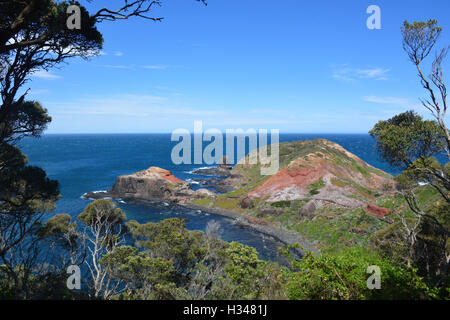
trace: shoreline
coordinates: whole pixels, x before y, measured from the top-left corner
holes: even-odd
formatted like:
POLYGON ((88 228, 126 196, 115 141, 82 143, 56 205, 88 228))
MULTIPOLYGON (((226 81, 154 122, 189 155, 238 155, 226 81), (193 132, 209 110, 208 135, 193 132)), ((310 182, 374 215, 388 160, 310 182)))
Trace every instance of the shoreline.
POLYGON ((248 228, 254 231, 273 238, 278 241, 286 245, 291 245, 295 243, 299 244, 304 249, 294 249, 295 252, 303 257, 305 255, 305 251, 310 251, 314 253, 318 253, 318 250, 302 238, 295 232, 269 225, 253 224, 247 220, 245 215, 240 214, 230 210, 225 209, 213 208, 191 203, 184 204, 177 204, 177 205, 190 209, 203 211, 215 215, 223 216, 229 218, 240 225, 248 228))
POLYGON ((193 210, 200 210, 207 213, 224 217, 231 219, 235 223, 239 225, 252 230, 256 232, 273 238, 277 241, 285 245, 292 245, 296 243, 300 245, 303 248, 293 249, 294 252, 302 257, 305 255, 305 251, 310 251, 315 254, 320 251, 303 239, 302 239, 300 235, 292 231, 276 227, 272 225, 266 225, 251 223, 246 216, 230 210, 218 208, 214 208, 200 205, 189 202, 182 204, 168 200, 148 197, 144 198, 137 197, 131 194, 120 195, 102 191, 102 192, 91 193, 90 195, 95 195, 95 197, 86 197, 89 193, 82 195, 89 199, 110 198, 116 200, 136 201, 148 206, 148 201, 163 202, 193 210))

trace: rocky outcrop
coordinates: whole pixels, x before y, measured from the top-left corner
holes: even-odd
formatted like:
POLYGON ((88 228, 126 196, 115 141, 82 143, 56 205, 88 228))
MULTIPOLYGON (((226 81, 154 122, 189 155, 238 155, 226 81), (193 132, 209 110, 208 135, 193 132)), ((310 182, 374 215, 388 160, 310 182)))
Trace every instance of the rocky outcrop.
POLYGON ((109 192, 112 196, 126 198, 133 198, 145 200, 162 200, 177 201, 182 198, 194 196, 194 192, 188 183, 174 176, 170 171, 157 167, 151 167, 148 169, 128 175, 123 175, 118 177, 113 187, 109 192))
POLYGON ((209 167, 205 167, 193 170, 192 173, 195 174, 209 176, 213 176, 226 177, 231 175, 232 166, 230 162, 226 156, 224 156, 222 160, 222 161, 215 166, 209 167))
POLYGON ((254 207, 254 204, 253 200, 248 197, 243 197, 245 198, 240 199, 239 204, 242 208, 251 209, 254 207))
POLYGON ((313 217, 317 209, 316 203, 312 200, 308 202, 299 209, 298 214, 301 217, 313 217))
POLYGON ((127 175, 122 175, 117 178, 111 190, 106 192, 90 192, 85 195, 86 198, 103 198, 107 197, 118 198, 142 200, 165 201, 182 204, 187 203, 197 198, 213 198, 217 195, 204 187, 195 191, 191 188, 190 184, 174 176, 170 171, 157 167, 150 167, 148 169, 127 175))
POLYGON ((231 169, 219 167, 221 166, 219 165, 216 167, 210 167, 200 168, 192 171, 193 174, 201 175, 205 176, 209 176, 224 177, 230 176, 231 173, 230 172, 231 169))
POLYGON ((210 190, 209 190, 205 188, 201 188, 201 189, 196 190, 195 195, 196 197, 203 198, 213 198, 217 195, 215 193, 210 190))

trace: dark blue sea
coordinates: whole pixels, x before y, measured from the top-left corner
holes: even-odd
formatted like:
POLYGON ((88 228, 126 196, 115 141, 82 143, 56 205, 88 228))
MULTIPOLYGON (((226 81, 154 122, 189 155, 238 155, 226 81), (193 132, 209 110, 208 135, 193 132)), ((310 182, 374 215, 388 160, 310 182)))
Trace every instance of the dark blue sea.
MULTIPOLYGON (((174 165, 171 160, 171 150, 178 142, 172 142, 170 134, 87 134, 63 135, 49 134, 37 139, 28 138, 21 141, 19 145, 27 156, 31 164, 43 168, 51 179, 59 180, 60 186, 61 198, 57 203, 56 209, 48 215, 59 213, 68 213, 74 218, 82 211, 91 200, 83 198, 83 194, 90 191, 109 190, 112 186, 117 176, 136 172, 152 166, 157 166, 170 170, 176 176, 182 179, 190 181, 199 177, 191 173, 194 169, 207 166, 203 164, 191 165, 186 164, 174 165)), ((118 206, 126 213, 128 220, 136 220, 141 223, 150 222, 155 222, 171 217, 187 218, 187 227, 192 230, 204 230, 209 220, 216 220, 221 224, 223 232, 222 238, 227 241, 236 241, 257 248, 262 259, 277 260, 279 243, 250 230, 232 224, 230 220, 226 218, 161 204, 147 205, 118 201, 118 206)), ((368 163, 387 172, 395 175, 400 171, 390 166, 377 155, 373 138, 365 134, 280 134, 280 142, 320 138, 324 138, 336 142, 368 163)))

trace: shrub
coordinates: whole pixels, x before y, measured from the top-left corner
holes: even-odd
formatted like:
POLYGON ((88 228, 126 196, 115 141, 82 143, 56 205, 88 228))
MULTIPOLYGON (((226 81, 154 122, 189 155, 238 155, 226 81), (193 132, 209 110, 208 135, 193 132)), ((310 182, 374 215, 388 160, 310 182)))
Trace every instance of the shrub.
POLYGON ((290 299, 331 299, 335 300, 348 299, 419 299, 435 297, 434 291, 430 290, 417 273, 415 269, 406 269, 395 265, 390 261, 381 259, 377 254, 368 252, 365 248, 355 247, 357 248, 346 249, 338 254, 324 254, 316 256, 309 252, 300 262, 294 262, 294 266, 297 270, 292 275, 288 285, 288 295, 290 299), (381 271, 381 288, 369 290, 367 286, 367 280, 371 274, 367 273, 367 267, 372 265, 378 266, 381 271))

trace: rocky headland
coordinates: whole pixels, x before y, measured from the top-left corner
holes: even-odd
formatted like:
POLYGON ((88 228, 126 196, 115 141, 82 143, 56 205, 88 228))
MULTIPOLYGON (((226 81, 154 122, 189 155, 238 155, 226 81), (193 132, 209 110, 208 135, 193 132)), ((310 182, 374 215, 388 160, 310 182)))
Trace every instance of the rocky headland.
POLYGON ((190 184, 174 176, 170 171, 157 167, 153 166, 149 168, 132 174, 118 176, 111 190, 104 192, 88 192, 85 197, 94 199, 107 197, 116 198, 141 200, 162 201, 167 201, 177 203, 184 203, 189 200, 197 198, 209 197, 214 196, 214 193, 206 189, 192 190, 190 184))
MULTIPOLYGON (((152 167, 132 174, 119 176, 110 191, 105 192, 87 193, 86 198, 102 198, 107 197, 127 199, 165 201, 214 214, 229 217, 237 223, 273 237, 287 244, 300 243, 306 250, 315 251, 317 246, 304 240, 300 233, 290 230, 290 226, 281 222, 283 216, 295 214, 301 221, 312 220, 324 215, 328 219, 334 218, 322 213, 331 208, 347 210, 360 210, 388 223, 392 210, 375 205, 374 201, 379 197, 392 193, 395 183, 392 176, 368 164, 336 143, 321 139, 310 141, 298 141, 280 144, 280 168, 273 176, 264 176, 260 174, 261 164, 248 164, 249 154, 233 167, 226 165, 215 167, 198 169, 192 173, 207 177, 202 184, 209 187, 194 191, 189 183, 178 178, 169 171, 158 167, 152 167)), ((350 232, 366 232, 350 226, 350 232)))

